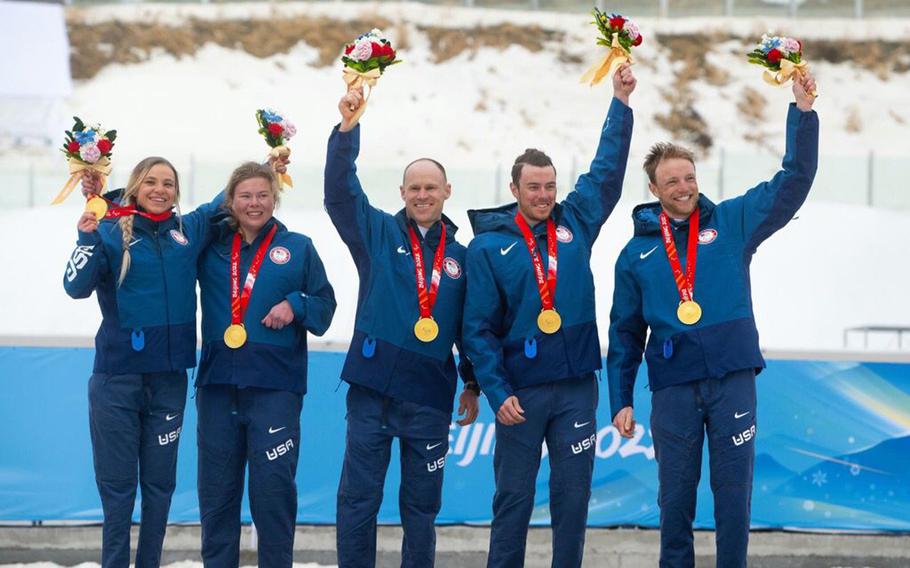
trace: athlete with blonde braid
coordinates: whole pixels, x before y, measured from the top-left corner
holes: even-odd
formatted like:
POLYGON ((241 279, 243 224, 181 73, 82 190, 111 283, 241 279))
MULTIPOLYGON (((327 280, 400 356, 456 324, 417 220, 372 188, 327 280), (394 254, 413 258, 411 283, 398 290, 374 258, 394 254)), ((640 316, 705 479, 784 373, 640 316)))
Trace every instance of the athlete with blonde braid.
MULTIPOLYGON (((95 341, 94 370, 89 382, 89 417, 96 480, 104 512, 102 566, 127 568, 130 564, 130 529, 137 482, 141 485, 141 521, 135 567, 158 566, 176 474, 177 446, 181 431, 187 388, 186 369, 196 366, 196 262, 211 239, 212 217, 219 211, 223 195, 182 217, 175 209, 180 195, 177 170, 165 158, 149 157, 136 164, 118 203, 112 206, 102 221, 89 211, 79 218, 77 246, 65 270, 64 287, 72 298, 87 298, 95 291, 103 316, 95 341)), ((96 193, 101 189, 98 177, 83 176, 83 192, 96 193)), ((286 159, 278 167, 284 170, 286 159)))

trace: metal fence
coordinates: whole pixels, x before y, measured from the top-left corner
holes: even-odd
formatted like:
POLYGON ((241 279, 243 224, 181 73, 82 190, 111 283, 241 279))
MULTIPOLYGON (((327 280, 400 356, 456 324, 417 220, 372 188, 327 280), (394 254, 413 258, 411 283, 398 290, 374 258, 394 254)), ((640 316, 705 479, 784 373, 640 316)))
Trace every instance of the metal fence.
MULTIPOLYGON (((854 17, 859 18, 910 17, 910 1, 906 0, 419 0, 428 4, 508 9, 528 9, 570 12, 588 12, 594 4, 603 10, 614 11, 637 17, 734 16, 741 17, 761 16, 772 17, 854 17)), ((134 3, 138 0, 70 0, 75 5, 90 5, 114 3, 134 3)), ((169 0, 178 3, 226 3, 222 0, 169 0)))
MULTIPOLYGON (((902 189, 910 156, 882 156, 870 153, 863 155, 841 156, 822 156, 810 200, 910 211, 910 193, 902 189)), ((780 158, 772 155, 739 154, 720 151, 715 158, 697 163, 700 190, 713 199, 723 199, 737 195, 774 174, 780 168, 780 158)), ((45 207, 64 183, 68 172, 62 163, 0 164, 0 208, 45 207)), ((512 200, 508 187, 509 164, 502 163, 476 168, 447 168, 453 187, 452 205, 463 208, 488 206, 512 200)), ((173 160, 180 174, 183 206, 188 207, 207 200, 223 186, 236 163, 200 161, 189 155, 173 160)), ((296 188, 282 197, 284 206, 303 208, 322 208, 322 166, 293 164, 291 170, 296 188)), ((374 167, 367 164, 360 167, 359 174, 374 203, 385 208, 400 207, 398 188, 401 178, 401 167, 374 167)), ((653 200, 647 189, 647 180, 640 166, 643 156, 633 156, 629 159, 622 199, 635 202, 653 200)), ((561 193, 565 193, 588 166, 590 156, 583 159, 568 159, 556 163, 561 193)), ((111 187, 119 187, 125 184, 132 164, 122 161, 115 166, 109 181, 111 187)))

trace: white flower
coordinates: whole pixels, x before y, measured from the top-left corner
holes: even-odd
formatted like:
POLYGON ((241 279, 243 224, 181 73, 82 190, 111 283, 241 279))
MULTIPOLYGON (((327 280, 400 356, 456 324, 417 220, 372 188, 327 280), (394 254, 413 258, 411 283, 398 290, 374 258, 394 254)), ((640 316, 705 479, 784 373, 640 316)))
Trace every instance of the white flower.
POLYGON ((82 161, 93 164, 97 162, 101 157, 101 153, 95 142, 87 142, 81 146, 79 151, 82 161))
POLYGON ((294 136, 297 132, 295 125, 291 122, 286 119, 281 122, 281 126, 283 127, 284 131, 283 136, 285 139, 289 139, 294 136))
POLYGON ((372 54, 372 42, 368 37, 363 37, 357 41, 353 50, 348 57, 356 61, 366 61, 370 59, 372 54))

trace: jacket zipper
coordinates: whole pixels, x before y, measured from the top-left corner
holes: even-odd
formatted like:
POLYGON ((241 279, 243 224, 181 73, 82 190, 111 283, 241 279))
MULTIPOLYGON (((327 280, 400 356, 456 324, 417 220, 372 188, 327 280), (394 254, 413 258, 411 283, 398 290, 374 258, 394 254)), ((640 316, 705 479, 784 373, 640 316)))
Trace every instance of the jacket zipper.
POLYGON ((165 266, 159 238, 159 226, 156 225, 154 232, 156 247, 162 274, 163 286, 165 301, 166 328, 167 346, 168 361, 171 371, 174 367, 173 358, 172 360, 169 312, 169 300, 167 283, 165 266))

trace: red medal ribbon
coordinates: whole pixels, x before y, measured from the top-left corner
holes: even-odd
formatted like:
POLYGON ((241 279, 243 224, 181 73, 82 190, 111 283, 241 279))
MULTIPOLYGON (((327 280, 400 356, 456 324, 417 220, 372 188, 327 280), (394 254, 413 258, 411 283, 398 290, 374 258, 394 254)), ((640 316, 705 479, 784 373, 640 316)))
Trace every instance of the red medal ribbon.
POLYGON ((103 219, 112 219, 132 215, 138 215, 156 222, 160 222, 168 219, 173 215, 173 211, 169 210, 158 214, 154 214, 139 210, 134 205, 121 206, 106 198, 100 195, 96 195, 91 197, 97 197, 104 200, 109 205, 108 210, 103 219))
POLYGON ((446 230, 445 223, 441 222, 441 229, 440 240, 434 255, 430 285, 428 290, 425 275, 422 248, 416 232, 409 223, 409 230, 412 253, 414 260, 418 299, 421 318, 430 318, 438 292, 444 255, 446 238, 446 230))
POLYGON ((690 302, 694 297, 694 285, 697 256, 700 210, 696 208, 689 218, 689 231, 687 245, 687 257, 685 273, 683 271, 670 227, 669 217, 662 211, 659 217, 661 231, 664 244, 681 300, 690 302))
POLYGON ((547 218, 547 237, 548 269, 546 275, 544 273, 542 260, 538 252, 536 242, 531 228, 520 212, 515 215, 515 220, 522 233, 531 257, 541 299, 542 309, 547 310, 553 309, 554 303, 557 277, 558 255, 557 247, 556 226, 552 218, 547 218))
POLYGON ((240 253, 242 238, 239 231, 234 235, 232 244, 230 274, 231 280, 231 324, 242 325, 244 316, 257 275, 273 237, 277 230, 277 224, 274 224, 260 245, 252 261, 241 292, 240 283, 240 253))

